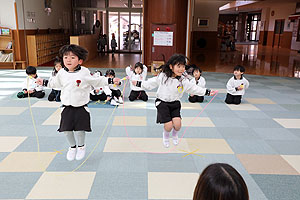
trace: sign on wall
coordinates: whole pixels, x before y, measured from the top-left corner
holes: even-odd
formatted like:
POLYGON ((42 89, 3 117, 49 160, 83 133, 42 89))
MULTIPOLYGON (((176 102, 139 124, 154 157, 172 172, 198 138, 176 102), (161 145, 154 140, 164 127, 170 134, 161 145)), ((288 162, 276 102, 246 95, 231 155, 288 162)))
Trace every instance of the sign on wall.
POLYGON ((160 46, 173 46, 173 32, 163 31, 154 31, 154 37, 153 41, 154 39, 153 45, 160 46))

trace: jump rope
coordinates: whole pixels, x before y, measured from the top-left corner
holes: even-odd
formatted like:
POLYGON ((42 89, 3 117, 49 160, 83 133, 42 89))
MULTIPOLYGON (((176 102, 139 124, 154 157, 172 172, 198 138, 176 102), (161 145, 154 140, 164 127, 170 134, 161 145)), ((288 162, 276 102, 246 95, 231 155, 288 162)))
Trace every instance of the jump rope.
MULTIPOLYGON (((123 118, 124 128, 128 139, 131 145, 135 148, 141 152, 153 154, 167 154, 176 149, 176 146, 175 146, 167 151, 161 152, 154 152, 146 150, 137 146, 129 135, 126 127, 125 116, 124 103, 123 106, 123 118)), ((102 139, 110 121, 117 107, 118 106, 114 106, 114 108, 102 132, 96 144, 93 149, 88 155, 84 161, 77 167, 73 170, 70 172, 74 172, 81 168, 91 156, 94 152, 100 143, 102 139)), ((38 153, 40 153, 40 148, 39 139, 37 131, 33 114, 31 106, 30 97, 29 91, 28 93, 28 100, 29 108, 33 125, 37 143, 38 153)), ((195 120, 206 108, 213 100, 217 95, 219 91, 216 91, 210 101, 206 105, 199 113, 188 125, 184 130, 183 134, 180 138, 178 145, 179 145, 189 127, 192 125, 195 120)), ((123 95, 123 100, 124 102, 125 90, 129 77, 127 76, 123 78, 120 80, 125 80, 125 82, 122 93, 123 95)), ((182 85, 178 91, 178 92, 183 93, 183 89, 182 85)), ((33 77, 27 77, 27 88, 29 88, 28 86, 29 82, 28 79, 33 77)), ((104 102, 107 103, 107 100, 104 102)), ((58 151, 54 152, 57 153, 57 152, 58 151)))

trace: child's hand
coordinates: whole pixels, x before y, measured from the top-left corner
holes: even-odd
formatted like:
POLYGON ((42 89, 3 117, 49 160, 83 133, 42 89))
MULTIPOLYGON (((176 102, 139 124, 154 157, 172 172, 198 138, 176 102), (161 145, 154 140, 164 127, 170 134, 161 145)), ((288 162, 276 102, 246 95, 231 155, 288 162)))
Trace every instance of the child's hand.
POLYGON ((101 91, 99 89, 95 89, 95 93, 97 94, 101 91))
POLYGON ((117 78, 117 77, 113 79, 113 81, 115 85, 119 85, 120 83, 120 78, 117 78))
POLYGON ((210 92, 210 96, 213 96, 219 91, 215 90, 217 91, 212 91, 210 92))
POLYGON ((42 86, 43 84, 43 79, 41 78, 37 78, 36 81, 37 84, 42 86))
POLYGON ((23 91, 25 95, 26 94, 29 92, 26 90, 23 91))
POLYGON ((239 86, 238 89, 239 91, 244 89, 244 87, 239 86))
POLYGON ((34 90, 29 90, 28 93, 30 94, 34 93, 34 90))
POLYGON ((108 101, 112 98, 110 96, 107 96, 106 101, 108 101))
POLYGON ((132 83, 135 87, 137 83, 138 82, 133 80, 132 83))

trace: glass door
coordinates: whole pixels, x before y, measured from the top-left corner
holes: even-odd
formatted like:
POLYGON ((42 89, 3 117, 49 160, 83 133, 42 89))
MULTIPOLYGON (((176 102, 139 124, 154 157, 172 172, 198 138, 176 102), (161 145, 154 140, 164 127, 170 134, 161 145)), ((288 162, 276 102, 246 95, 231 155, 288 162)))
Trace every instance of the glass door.
MULTIPOLYGON (((116 49, 120 52, 141 52, 142 46, 142 13, 122 12, 109 12, 109 35, 110 41, 113 35, 114 35, 118 45, 116 49)), ((109 48, 111 51, 111 47, 109 42, 109 48)))

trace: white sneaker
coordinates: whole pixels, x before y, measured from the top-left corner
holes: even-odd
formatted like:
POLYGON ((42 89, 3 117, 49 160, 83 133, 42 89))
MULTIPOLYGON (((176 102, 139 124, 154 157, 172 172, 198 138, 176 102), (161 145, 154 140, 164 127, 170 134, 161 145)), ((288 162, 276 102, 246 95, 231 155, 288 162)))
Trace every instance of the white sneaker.
POLYGON ((174 145, 178 145, 178 134, 174 134, 176 135, 173 135, 173 143, 174 145))
POLYGON ((85 153, 86 149, 85 151, 85 146, 81 146, 83 147, 78 147, 77 150, 76 156, 76 160, 80 160, 84 158, 85 157, 85 153))
POLYGON ((123 104, 123 100, 121 96, 120 96, 118 100, 119 103, 122 104, 123 104))
POLYGON ((112 99, 110 104, 114 106, 116 106, 120 104, 117 102, 113 99, 112 99))
POLYGON ((70 161, 74 160, 76 155, 76 148, 72 148, 70 146, 66 156, 67 160, 70 161))
POLYGON ((119 99, 115 96, 114 95, 114 100, 119 103, 119 99))

